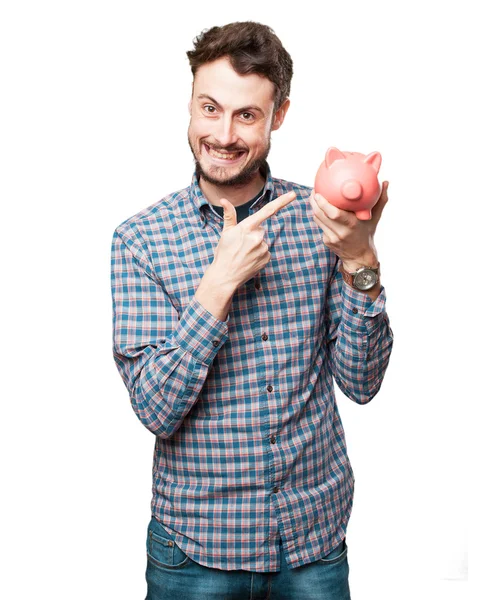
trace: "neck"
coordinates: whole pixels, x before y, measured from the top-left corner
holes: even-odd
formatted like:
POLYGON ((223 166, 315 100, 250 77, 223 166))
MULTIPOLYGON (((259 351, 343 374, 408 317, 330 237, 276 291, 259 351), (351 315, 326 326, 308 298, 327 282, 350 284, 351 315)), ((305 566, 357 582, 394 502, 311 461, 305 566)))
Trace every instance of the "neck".
POLYGON ((261 190, 265 183, 265 179, 258 168, 257 173, 249 183, 240 186, 216 185, 206 181, 200 176, 199 181, 200 188, 210 204, 214 206, 221 206, 219 200, 225 198, 234 206, 236 207, 246 203, 256 196, 261 190))

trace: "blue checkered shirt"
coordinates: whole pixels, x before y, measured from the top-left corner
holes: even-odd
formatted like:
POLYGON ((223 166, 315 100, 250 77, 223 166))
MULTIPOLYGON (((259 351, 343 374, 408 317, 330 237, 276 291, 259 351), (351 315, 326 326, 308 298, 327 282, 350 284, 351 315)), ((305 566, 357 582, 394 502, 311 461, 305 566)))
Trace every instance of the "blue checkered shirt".
POLYGON ((115 363, 128 390, 133 409, 143 425, 156 436, 153 458, 151 511, 190 559, 208 567, 263 572, 280 571, 280 539, 289 569, 315 561, 331 552, 345 537, 352 508, 355 478, 348 456, 344 432, 335 397, 333 378, 346 397, 359 404, 367 404, 380 390, 392 349, 393 335, 385 308, 385 286, 375 301, 344 283, 338 268, 338 257, 324 245, 309 200, 312 188, 273 177, 266 162, 264 192, 248 209, 251 215, 273 199, 293 189, 298 197, 262 224, 272 259, 259 273, 236 290, 225 322, 213 316, 194 296, 206 268, 211 264, 224 222, 203 194, 195 172, 190 186, 169 195, 121 223, 113 233, 111 260, 111 278, 113 305, 113 351, 115 363))

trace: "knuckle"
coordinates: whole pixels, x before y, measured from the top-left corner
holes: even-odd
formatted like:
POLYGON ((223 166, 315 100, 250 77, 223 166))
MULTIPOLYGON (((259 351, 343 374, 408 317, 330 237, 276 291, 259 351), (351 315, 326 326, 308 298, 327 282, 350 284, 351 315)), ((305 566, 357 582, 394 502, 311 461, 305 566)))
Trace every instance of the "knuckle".
POLYGON ((337 235, 336 234, 332 234, 330 238, 332 244, 337 244, 341 242, 341 238, 337 235))

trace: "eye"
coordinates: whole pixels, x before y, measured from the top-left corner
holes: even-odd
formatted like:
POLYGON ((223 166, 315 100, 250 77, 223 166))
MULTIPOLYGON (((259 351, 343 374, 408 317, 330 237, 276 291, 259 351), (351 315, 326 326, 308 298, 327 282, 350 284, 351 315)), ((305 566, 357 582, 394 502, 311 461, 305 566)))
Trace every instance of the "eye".
MULTIPOLYGON (((205 109, 207 113, 212 114, 213 114, 216 109, 213 105, 204 105, 204 111, 205 109), (209 110, 210 108, 214 110, 211 111, 209 110)), ((242 115, 244 118, 244 115, 249 115, 249 118, 244 119, 247 121, 251 121, 255 118, 253 114, 248 112, 243 112, 242 115)))

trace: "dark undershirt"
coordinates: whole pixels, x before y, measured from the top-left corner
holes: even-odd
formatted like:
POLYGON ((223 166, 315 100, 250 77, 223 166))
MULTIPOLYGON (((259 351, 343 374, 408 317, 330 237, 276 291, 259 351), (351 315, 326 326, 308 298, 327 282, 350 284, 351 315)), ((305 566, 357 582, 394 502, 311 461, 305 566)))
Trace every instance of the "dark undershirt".
MULTIPOLYGON (((235 207, 236 211, 237 219, 237 223, 241 222, 244 219, 249 216, 249 209, 254 202, 264 193, 264 185, 261 190, 254 198, 247 202, 237 207, 235 207)), ((214 211, 222 217, 224 216, 224 210, 222 206, 215 206, 211 205, 214 211)))

